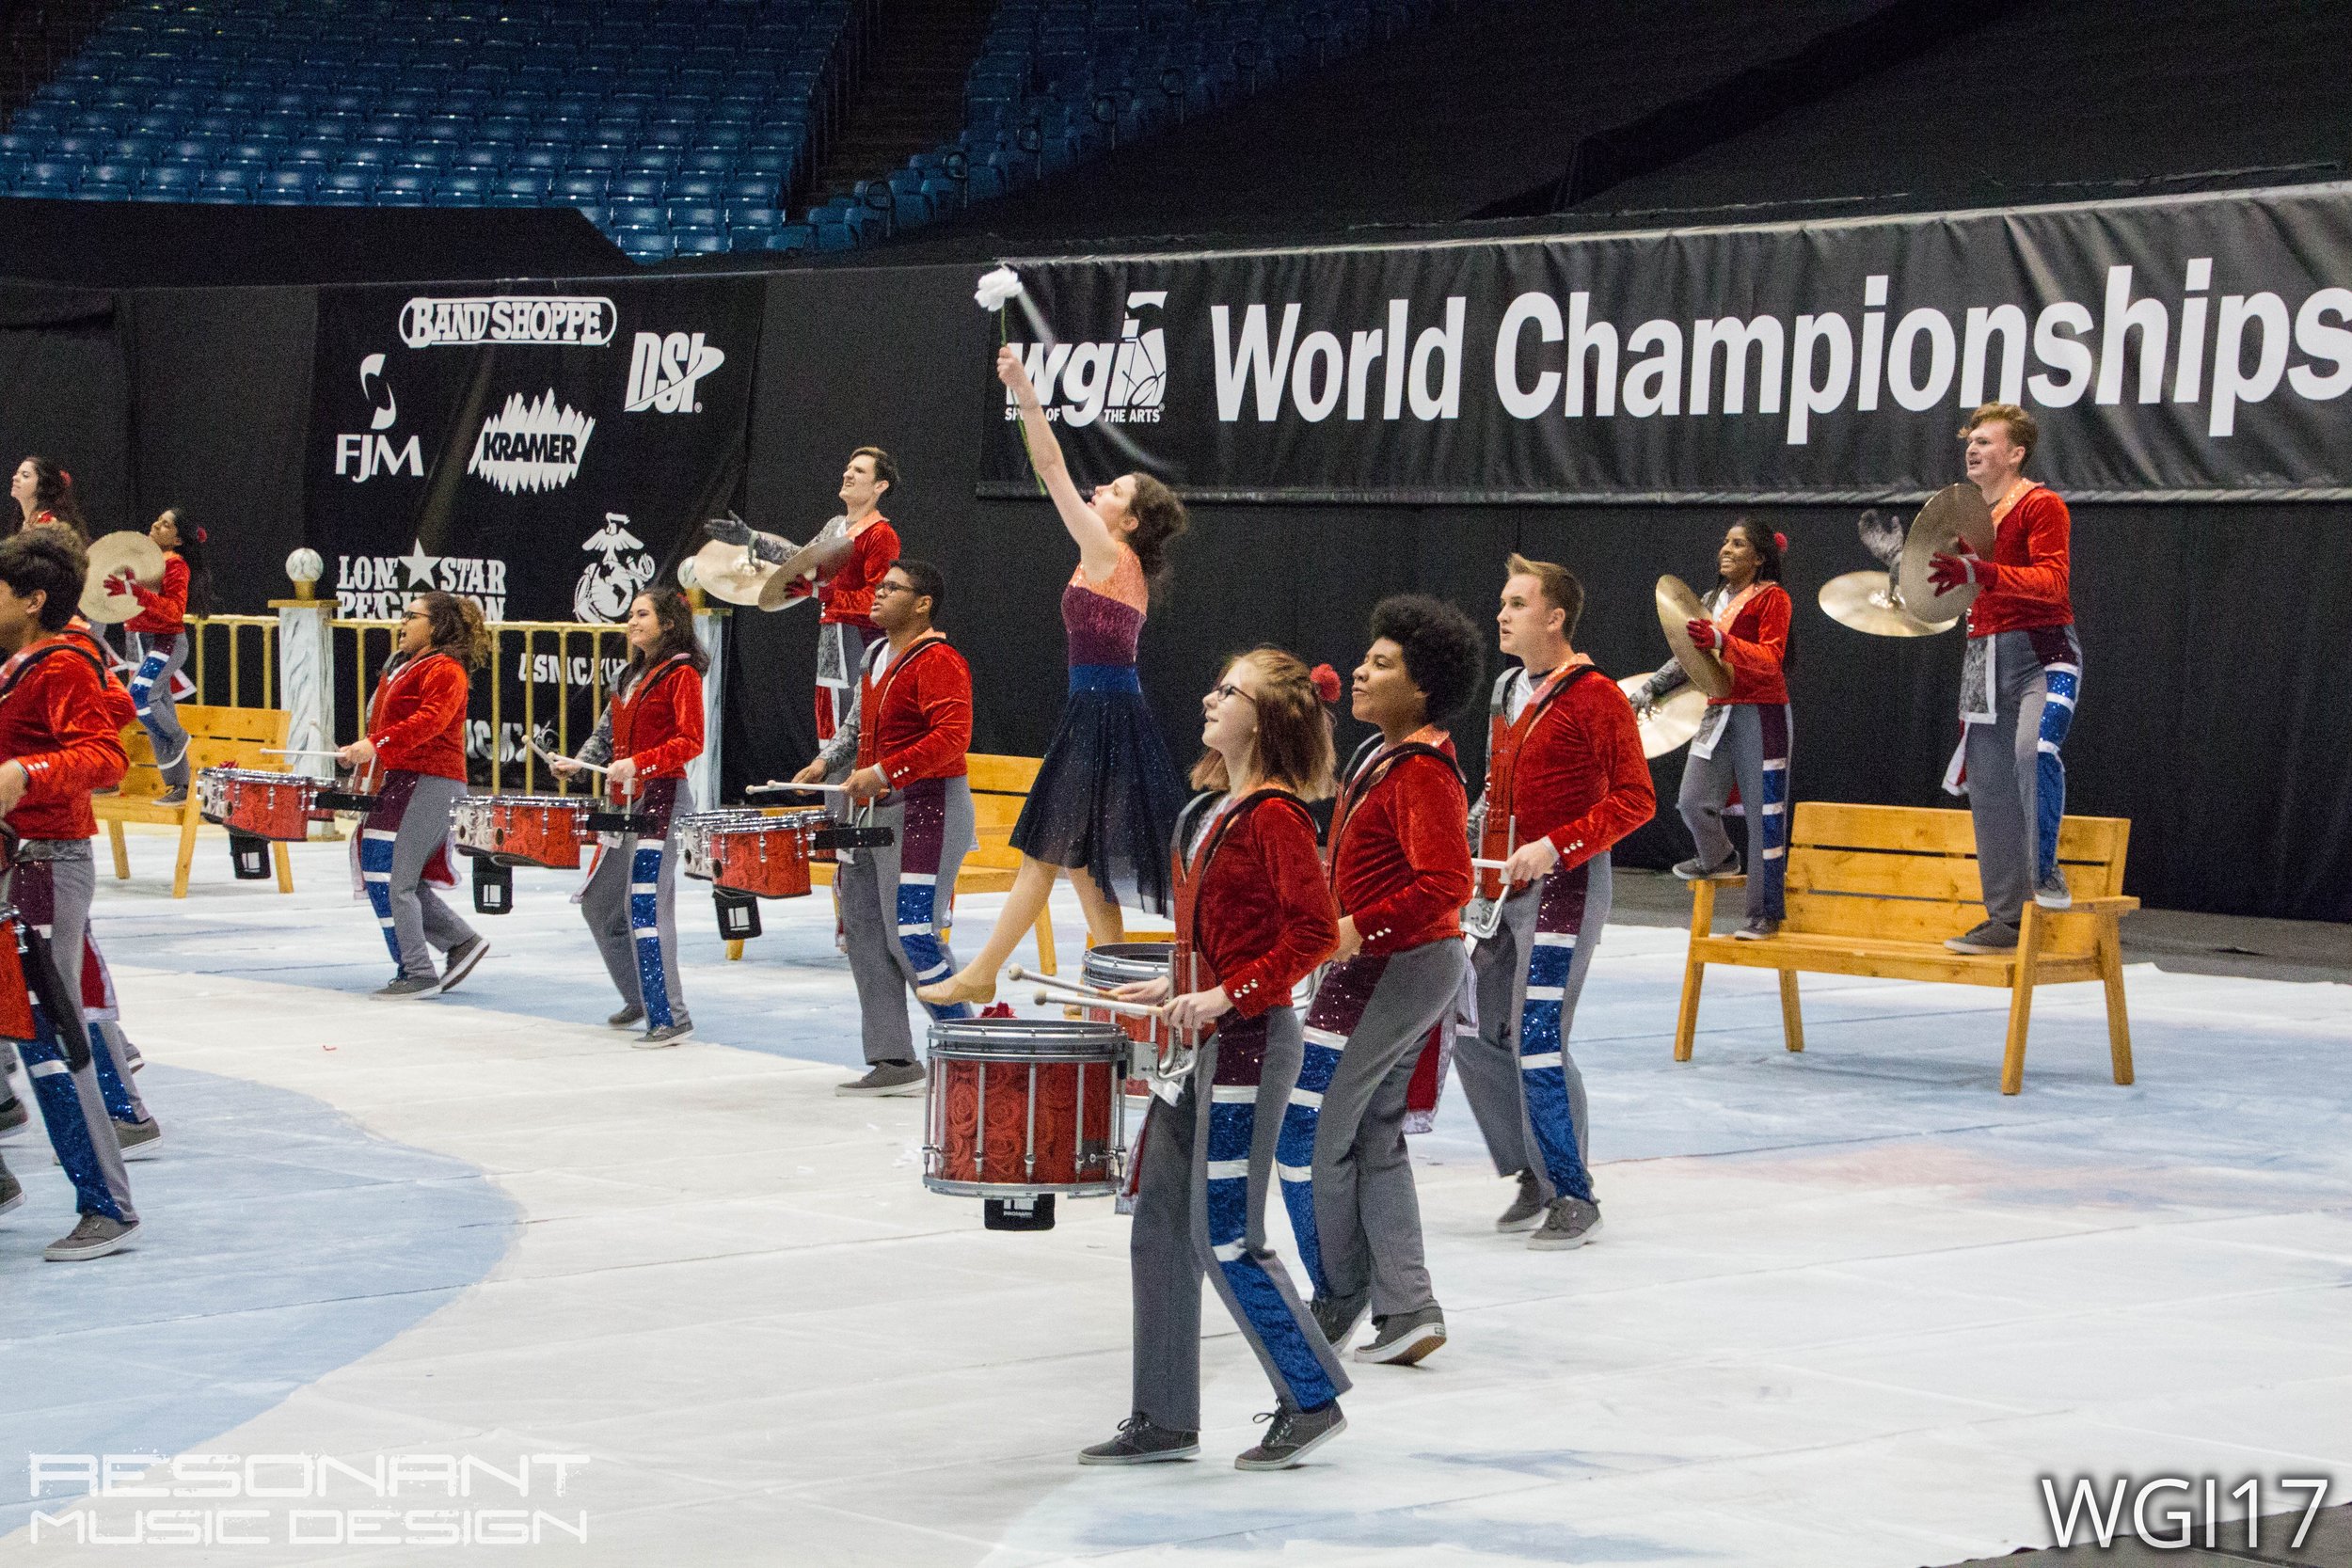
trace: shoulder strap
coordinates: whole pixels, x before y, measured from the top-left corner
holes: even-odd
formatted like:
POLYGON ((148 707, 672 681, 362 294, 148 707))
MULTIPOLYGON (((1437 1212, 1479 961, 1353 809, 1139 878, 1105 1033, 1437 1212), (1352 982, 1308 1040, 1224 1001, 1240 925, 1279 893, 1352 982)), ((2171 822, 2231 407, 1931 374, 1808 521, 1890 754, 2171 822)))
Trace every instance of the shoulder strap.
POLYGON ((0 682, 0 701, 5 701, 17 688, 33 668, 52 657, 61 653, 74 656, 89 666, 103 688, 107 680, 107 670, 94 653, 75 640, 70 641, 60 632, 55 641, 45 641, 23 655, 20 662, 13 660, 4 682, 0 682))
MULTIPOLYGON (((1188 868, 1195 865, 1203 876, 1234 826, 1261 806, 1277 800, 1286 802, 1312 835, 1316 828, 1307 804, 1289 791, 1271 787, 1258 790, 1237 801, 1216 820, 1198 853, 1184 858, 1188 868)), ((1184 934, 1197 953, 1200 948, 1199 906, 1196 899, 1192 907, 1192 929, 1184 934)), ((1215 796, 1203 796, 1185 810, 1187 817, 1202 800, 1214 800, 1215 796)))

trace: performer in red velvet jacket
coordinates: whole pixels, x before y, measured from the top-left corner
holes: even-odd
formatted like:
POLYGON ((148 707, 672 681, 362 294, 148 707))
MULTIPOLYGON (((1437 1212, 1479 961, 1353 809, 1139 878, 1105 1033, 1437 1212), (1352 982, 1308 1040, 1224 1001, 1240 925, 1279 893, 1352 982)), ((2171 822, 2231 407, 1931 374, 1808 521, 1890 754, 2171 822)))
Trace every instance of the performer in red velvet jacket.
MULTIPOLYGON (((796 779, 804 784, 843 776, 853 800, 872 803, 866 823, 892 830, 891 845, 839 850, 835 888, 851 974, 858 989, 866 1074, 836 1088, 848 1096, 920 1095, 925 1080, 908 1022, 907 993, 954 972, 946 931, 960 863, 975 843, 973 801, 966 774, 972 727, 972 679, 968 664, 933 624, 947 591, 944 574, 927 562, 900 560, 891 563, 873 599, 873 619, 886 636, 865 651, 856 699, 843 726, 796 779)), ((968 1005, 924 1005, 934 1021, 968 1018, 968 1005)))
POLYGON ((469 689, 469 670, 487 664, 492 644, 481 610, 472 600, 432 590, 408 602, 392 657, 385 667, 369 707, 364 736, 337 752, 344 766, 378 772, 377 803, 363 822, 358 846, 360 875, 399 973, 373 995, 391 1000, 437 993, 457 987, 486 953, 487 944, 425 881, 454 886, 446 850, 452 808, 468 794, 464 736, 469 689), (436 948, 446 955, 445 969, 437 975, 432 956, 436 948))
MULTIPOLYGON (((1686 881, 1736 874, 1741 864, 1722 822, 1736 785, 1746 823, 1746 924, 1734 935, 1747 941, 1773 935, 1785 914, 1785 879, 1792 725, 1787 682, 1792 602, 1780 580, 1786 539, 1743 516, 1731 525, 1719 550, 1719 581, 1703 601, 1708 614, 1686 625, 1693 643, 1717 655, 1732 671, 1730 693, 1709 700, 1707 717, 1690 745, 1677 800, 1678 811, 1694 840, 1696 854, 1673 868, 1686 881)), ((1637 715, 1689 681, 1678 664, 1670 659, 1633 693, 1637 715)))
POLYGON ((637 594, 625 626, 629 660, 594 733, 574 759, 557 759, 552 768, 566 779, 587 766, 606 766, 606 795, 615 809, 632 811, 645 818, 642 831, 606 836, 580 899, 580 907, 624 1006, 607 1021, 615 1029, 644 1023, 637 1047, 666 1047, 691 1033, 676 956, 675 820, 695 809, 685 768, 705 748, 705 653, 695 639, 691 609, 679 592, 662 589, 637 594))
POLYGON ((1968 954, 2013 951, 2026 897, 2050 910, 2070 908, 2071 896, 2057 853, 2064 810, 2065 772, 2061 755, 2079 695, 2084 662, 2070 599, 2071 516, 2061 498, 2022 473, 2039 436, 2033 416, 2012 404, 1988 404, 1979 408, 1963 430, 1967 475, 1992 509, 1996 535, 1990 559, 1968 552, 1935 557, 1931 568, 1939 590, 1972 581, 1982 589, 1971 606, 1960 705, 1963 733, 1957 778, 1947 783, 1969 794, 1987 920, 1946 945, 1968 954))
POLYGON ((138 720, 147 730, 166 787, 162 804, 183 802, 189 782, 188 736, 177 719, 172 686, 190 651, 184 618, 208 611, 209 574, 203 569, 202 550, 207 535, 200 527, 183 521, 181 507, 164 509, 150 527, 149 536, 164 552, 164 574, 160 586, 150 590, 123 572, 109 582, 117 592, 132 594, 142 608, 126 626, 135 671, 129 688, 138 720))
POLYGON ((1563 567, 1513 555, 1498 617, 1502 653, 1521 659, 1493 688, 1486 788, 1477 810, 1483 858, 1508 867, 1479 872, 1479 895, 1464 923, 1476 938, 1472 952, 1477 1027, 1456 1036, 1461 1078, 1499 1173, 1518 1179, 1518 1196, 1496 1223, 1502 1232, 1534 1228, 1529 1246, 1548 1250, 1581 1245, 1600 1222, 1588 1167, 1589 1137, 1583 1085, 1567 1045, 1575 1005, 1607 917, 1611 895, 1609 847, 1654 816, 1656 801, 1631 706, 1621 689, 1569 643, 1584 601, 1581 584, 1563 567))
POLYGON ((1293 990, 1332 952, 1338 923, 1304 798, 1327 794, 1332 758, 1327 703, 1337 699, 1338 676, 1271 647, 1232 659, 1204 701, 1203 754, 1192 780, 1204 793, 1180 817, 1174 843, 1177 937, 1174 977, 1120 989, 1129 1001, 1158 1002, 1178 1037, 1205 1031, 1196 1066, 1173 1103, 1155 1096, 1143 1131, 1131 1248, 1134 1322, 1133 1413, 1112 1438, 1081 1452, 1081 1464, 1131 1464, 1184 1458, 1199 1450, 1200 1276, 1207 1274, 1274 1386, 1279 1405, 1263 1441, 1236 1458, 1241 1469, 1286 1468, 1345 1427, 1337 1398, 1349 1382, 1265 1239, 1263 1218, 1279 1123, 1299 1076, 1303 1038, 1293 990))
POLYGON ((1379 727, 1352 759, 1328 833, 1330 878, 1341 916, 1335 962, 1317 989, 1305 1023, 1303 1068, 1285 1117, 1276 1158, 1292 1226, 1315 1291, 1314 1317, 1334 1351, 1343 1351, 1368 1310, 1376 1332, 1357 1360, 1411 1365, 1438 1348, 1447 1333, 1425 1266, 1418 1204, 1405 1136, 1408 1091, 1427 1041, 1443 1053, 1465 968, 1458 912, 1472 890, 1465 790, 1443 723, 1475 696, 1484 662, 1477 629, 1458 609, 1422 594, 1386 598, 1372 612, 1370 648, 1354 673, 1353 716, 1379 727))
MULTIPOLYGON (((118 784, 127 764, 104 664, 79 641, 62 635, 82 592, 87 562, 78 546, 61 530, 32 529, 0 544, 0 816, 7 837, 5 900, 16 907, 12 923, 0 928, 0 1029, 16 1040, 60 1165, 75 1188, 81 1222, 44 1252, 52 1261, 96 1258, 123 1247, 138 1227, 116 1129, 107 1112, 73 984, 95 878, 88 841, 97 831, 90 792, 118 784), (61 935, 66 962, 55 962, 42 927, 61 935)), ((23 1201, 17 1180, 0 1166, 0 1212, 23 1201)))

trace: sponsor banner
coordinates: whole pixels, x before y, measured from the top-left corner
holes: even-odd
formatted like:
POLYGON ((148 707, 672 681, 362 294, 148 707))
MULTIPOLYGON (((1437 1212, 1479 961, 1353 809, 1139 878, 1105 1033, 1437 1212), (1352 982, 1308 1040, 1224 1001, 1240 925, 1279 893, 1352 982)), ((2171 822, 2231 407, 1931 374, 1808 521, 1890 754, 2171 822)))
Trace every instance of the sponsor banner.
MULTIPOLYGON (((475 599, 491 621, 622 622, 636 593, 652 583, 675 584, 677 561, 703 543, 702 521, 742 506, 744 451, 764 291, 756 278, 677 279, 514 288, 509 293, 439 296, 389 287, 320 291, 308 466, 309 540, 326 562, 325 582, 345 617, 396 621, 411 594, 437 588, 475 599)), ((522 684, 548 676, 518 655, 500 673, 516 715, 522 684)), ((478 755, 493 744, 485 723, 475 724, 478 755)), ((495 740, 503 755, 516 736, 495 740)))
MULTIPOLYGON (((2017 402, 2037 417, 2042 436, 2030 470, 2076 500, 2352 499, 2352 184, 1883 219, 1402 246, 1015 261, 1039 314, 1005 318, 1075 468, 1091 477, 1143 467, 1199 499, 1416 501, 1866 501, 1914 499, 1960 478, 1958 423, 1979 402, 2017 402)), ((1034 495, 1027 459, 1006 393, 989 378, 983 495, 1034 495)))

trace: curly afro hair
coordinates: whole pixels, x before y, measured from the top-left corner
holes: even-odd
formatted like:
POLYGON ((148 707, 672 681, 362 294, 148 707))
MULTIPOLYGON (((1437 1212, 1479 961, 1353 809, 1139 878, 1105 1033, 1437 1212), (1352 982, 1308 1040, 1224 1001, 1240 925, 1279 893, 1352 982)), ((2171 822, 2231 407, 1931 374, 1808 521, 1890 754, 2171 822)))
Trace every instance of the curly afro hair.
POLYGON ((1392 640, 1402 650, 1406 675, 1425 695, 1428 721, 1440 724, 1460 711, 1480 689, 1485 671, 1484 646, 1477 627, 1465 613, 1452 604, 1425 594, 1410 594, 1387 597, 1375 606, 1368 626, 1372 640, 1392 640))

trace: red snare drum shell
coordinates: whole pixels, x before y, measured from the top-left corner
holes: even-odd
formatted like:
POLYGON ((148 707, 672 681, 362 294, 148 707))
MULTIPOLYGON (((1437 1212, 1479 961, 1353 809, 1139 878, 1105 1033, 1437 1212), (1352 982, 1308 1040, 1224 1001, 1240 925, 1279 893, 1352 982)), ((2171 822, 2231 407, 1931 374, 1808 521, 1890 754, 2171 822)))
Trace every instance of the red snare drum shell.
POLYGON ((1085 1064, 1090 1092, 1083 1108, 1079 1106, 1079 1063, 987 1063, 946 1059, 937 1065, 945 1104, 938 1176, 947 1180, 1014 1187, 1108 1181, 1112 1174, 1111 1104, 1101 1087, 1110 1080, 1102 1064, 1085 1064), (1034 1072, 1037 1090, 1033 1140, 1030 1127, 1029 1085, 1034 1072), (984 1071, 987 1123, 984 1135, 977 1122, 984 1071))
POLYGON ((735 828, 713 832, 709 843, 713 884, 726 890, 774 898, 804 896, 812 892, 809 865, 809 835, 802 827, 781 821, 765 828, 735 828))
POLYGON ((273 840, 300 841, 308 837, 309 798, 315 788, 315 781, 289 775, 281 779, 233 777, 223 782, 224 803, 223 823, 234 832, 273 840))

